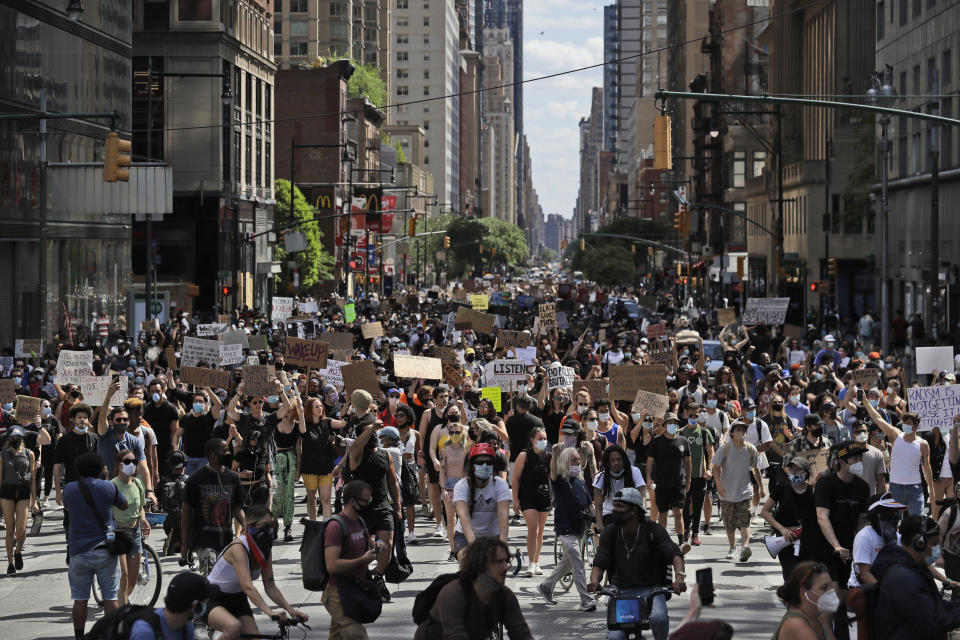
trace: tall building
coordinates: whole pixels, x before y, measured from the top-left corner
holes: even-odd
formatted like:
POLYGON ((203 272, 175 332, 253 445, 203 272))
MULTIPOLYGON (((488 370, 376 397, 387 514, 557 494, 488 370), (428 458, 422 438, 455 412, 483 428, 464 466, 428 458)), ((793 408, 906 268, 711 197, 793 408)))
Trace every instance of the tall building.
POLYGON ((484 83, 486 90, 483 96, 484 126, 489 128, 492 134, 483 144, 482 157, 491 159, 489 165, 483 164, 489 174, 481 177, 482 183, 488 190, 488 201, 485 207, 486 215, 508 221, 516 224, 518 220, 518 202, 517 195, 518 175, 514 107, 510 85, 513 81, 514 61, 514 48, 507 29, 499 28, 487 28, 484 32, 484 83))
MULTIPOLYGON (((933 315, 939 320, 938 335, 944 335, 960 315, 960 289, 956 285, 960 279, 960 228, 952 216, 960 203, 960 160, 956 127, 937 127, 925 122, 894 117, 889 130, 891 149, 889 157, 889 230, 888 235, 890 298, 891 313, 901 308, 905 314, 921 313, 929 331, 933 315), (938 170, 938 186, 933 181, 934 162, 938 170), (933 201, 934 196, 940 198, 935 218, 933 201), (935 273, 938 284, 931 288, 935 273)), ((876 3, 876 67, 882 71, 888 64, 892 69, 892 79, 899 96, 893 106, 898 109, 922 111, 957 118, 960 99, 956 95, 960 85, 960 72, 954 66, 960 47, 956 26, 960 20, 960 5, 924 3, 898 6, 891 0, 876 3), (938 100, 920 96, 943 96, 938 100)), ((879 140, 880 132, 878 126, 873 135, 879 140)), ((881 255, 878 243, 874 255, 881 255)))
POLYGON ((615 151, 617 145, 618 123, 617 115, 618 95, 618 65, 619 35, 616 4, 611 4, 604 7, 603 22, 603 53, 605 65, 603 71, 604 109, 603 146, 604 151, 615 151))
POLYGON ((629 171, 635 161, 635 109, 637 89, 637 62, 642 51, 642 24, 641 20, 642 0, 617 0, 616 11, 617 38, 616 43, 616 83, 617 101, 616 118, 618 166, 629 171))
POLYGON ((604 183, 601 177, 601 166, 600 157, 603 133, 603 87, 593 87, 592 92, 591 111, 589 117, 580 119, 580 187, 578 195, 576 214, 577 230, 581 232, 593 231, 606 222, 602 208, 605 201, 603 193, 604 183))
MULTIPOLYGON (((666 88, 675 91, 688 91, 694 79, 707 73, 709 66, 709 57, 701 48, 701 41, 709 32, 709 4, 698 0, 676 0, 667 4, 667 44, 671 46, 666 55, 666 76, 660 75, 666 88)), ((688 100, 672 100, 668 102, 672 115, 672 135, 674 168, 678 173, 678 178, 683 179, 688 175, 689 161, 678 158, 692 158, 694 154, 693 143, 691 134, 693 121, 693 102, 688 100)))
MULTIPOLYGON (((244 234, 255 234, 273 228, 274 189, 274 104, 273 20, 271 0, 242 0, 236 3, 199 3, 135 0, 133 31, 134 125, 133 156, 169 163, 173 169, 174 212, 152 231, 161 258, 156 270, 158 283, 193 283, 198 289, 198 307, 227 309, 245 305, 267 308, 275 265, 270 234, 262 234, 252 243, 243 243, 244 234), (233 101, 224 105, 225 87, 229 86, 233 101)), ((147 248, 144 224, 135 225, 133 274, 144 273, 147 248)))
POLYGON ((562 253, 561 243, 569 242, 573 236, 571 220, 563 217, 555 213, 550 213, 545 216, 544 223, 544 246, 558 253, 558 255, 562 253))
POLYGON ((421 124, 427 133, 425 169, 433 174, 437 200, 447 208, 453 208, 460 202, 459 133, 460 106, 458 100, 441 98, 460 93, 460 72, 461 60, 459 43, 460 29, 455 0, 435 0, 431 2, 416 0, 395 0, 391 29, 393 36, 393 80, 391 104, 395 104, 392 122, 398 124, 421 124))
POLYGON ((478 44, 473 40, 475 33, 474 24, 476 20, 474 0, 458 0, 456 5, 459 21, 460 61, 459 134, 460 200, 455 209, 467 216, 484 216, 481 204, 481 168, 482 158, 481 133, 483 106, 483 66, 478 44))

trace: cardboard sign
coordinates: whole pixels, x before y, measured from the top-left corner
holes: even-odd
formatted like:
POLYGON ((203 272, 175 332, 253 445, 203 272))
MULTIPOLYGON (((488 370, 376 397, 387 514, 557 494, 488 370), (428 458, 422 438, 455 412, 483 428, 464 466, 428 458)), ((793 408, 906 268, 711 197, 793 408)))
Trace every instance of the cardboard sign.
POLYGON ((630 401, 634 399, 636 392, 640 387, 641 374, 639 367, 632 365, 610 366, 609 373, 610 399, 615 400, 630 401))
POLYGON ((938 347, 917 347, 916 352, 917 374, 929 374, 936 370, 940 372, 953 372, 954 366, 953 356, 953 346, 940 346, 938 347))
POLYGON ((524 348, 528 347, 532 338, 531 334, 527 332, 503 330, 502 329, 497 333, 496 349, 516 347, 517 348, 524 348))
POLYGON ((172 370, 177 370, 178 366, 175 349, 174 347, 167 347, 164 351, 167 363, 167 367, 172 370))
POLYGON ((197 367, 183 367, 180 372, 179 378, 182 383, 189 384, 199 387, 207 387, 214 388, 229 389, 232 375, 229 371, 197 367))
POLYGON ((197 336, 199 337, 218 336, 225 333, 229 330, 230 326, 228 323, 211 323, 207 324, 197 324, 197 336))
POLYGON ((247 396, 266 396, 273 395, 276 391, 276 387, 274 383, 277 380, 274 365, 243 365, 242 370, 242 379, 244 383, 244 391, 247 396))
POLYGON ((325 332, 319 335, 323 341, 329 343, 331 351, 336 350, 353 349, 354 345, 354 334, 349 332, 325 332))
POLYGON ((656 394, 641 390, 637 390, 631 409, 633 413, 641 412, 640 413, 646 412, 650 416, 663 418, 669 407, 669 400, 668 396, 656 394))
POLYGON ((347 366, 347 362, 331 358, 327 360, 327 367, 316 372, 323 378, 325 384, 330 384, 337 388, 338 392, 343 392, 344 388, 344 382, 341 370, 342 367, 347 366))
POLYGON ((772 325, 780 325, 784 323, 788 307, 790 302, 790 298, 748 298, 741 320, 742 324, 749 325, 763 324, 772 325))
POLYGON ((394 371, 397 378, 421 378, 429 380, 443 380, 442 361, 438 358, 403 355, 394 353, 394 371))
POLYGON ((489 297, 485 294, 470 294, 469 299, 471 307, 476 310, 481 311, 486 311, 489 307, 489 297))
POLYGON ((79 384, 80 379, 92 375, 92 370, 93 354, 92 350, 84 351, 70 351, 64 350, 59 353, 56 369, 56 379, 58 384, 62 386, 69 383, 79 384))
POLYGON ((285 341, 285 348, 284 357, 285 363, 320 369, 326 368, 329 351, 329 344, 321 341, 306 340, 288 336, 285 341))
POLYGON ((269 343, 266 335, 248 335, 248 348, 252 351, 264 351, 269 350, 269 343))
POLYGON ((14 357, 31 357, 42 352, 42 340, 38 339, 17 339, 15 342, 14 357))
POLYGON ((519 382, 526 383, 526 363, 518 359, 499 359, 491 361, 486 367, 485 374, 485 380, 488 385, 495 386, 505 389, 510 389, 519 382))
POLYGON ((6 378, 8 379, 0 379, 0 402, 7 403, 12 403, 16 401, 16 386, 13 379, 6 378))
POLYGON ((140 328, 142 332, 149 332, 158 331, 160 328, 159 319, 155 318, 147 321, 142 321, 140 324, 140 328))
POLYGON ((461 372, 461 368, 458 364, 454 364, 445 360, 441 360, 441 365, 444 382, 449 386, 456 388, 462 384, 463 380, 463 376, 461 372))
POLYGON ((460 306, 457 310, 455 318, 454 326, 456 330, 469 329, 477 333, 482 333, 489 334, 493 333, 496 316, 483 313, 470 308, 460 306))
POLYGON ((574 383, 574 392, 578 392, 582 389, 586 389, 589 394, 592 401, 608 397, 608 383, 604 380, 600 379, 582 380, 577 379, 574 383))
POLYGON ((556 318, 557 328, 563 330, 570 329, 569 320, 566 312, 560 311, 556 311, 556 318))
POLYGON ((910 411, 917 413, 921 417, 920 432, 943 426, 952 427, 954 418, 960 411, 960 385, 955 385, 914 388, 907 388, 907 397, 910 411))
POLYGON ((375 399, 380 393, 380 389, 373 362, 369 360, 364 360, 359 362, 343 366, 339 369, 343 379, 344 391, 350 393, 358 389, 362 389, 368 391, 375 399))
POLYGON ((442 361, 456 366, 460 366, 460 360, 456 350, 449 347, 433 347, 433 355, 442 361))
POLYGON ((813 449, 796 453, 798 455, 807 458, 811 463, 811 471, 808 483, 813 484, 820 475, 829 468, 828 464, 829 456, 829 449, 813 449))
POLYGON ((647 349, 647 359, 649 363, 667 363, 672 360, 673 354, 673 348, 669 341, 665 339, 660 339, 649 342, 647 349))
POLYGON ((377 321, 378 322, 367 323, 362 325, 361 328, 362 335, 364 339, 370 339, 385 335, 384 334, 383 327, 381 322, 377 321))
POLYGON ((245 360, 243 353, 243 346, 239 344, 229 344, 219 343, 219 363, 224 366, 242 364, 245 360))
POLYGON ((330 349, 330 357, 336 360, 345 362, 349 362, 352 357, 357 351, 353 349, 340 349, 336 350, 330 349))
POLYGON ((476 290, 476 283, 474 279, 463 280, 462 287, 464 292, 470 293, 476 290))
MULTIPOLYGON (((16 396, 15 413, 15 419, 18 421, 31 421, 40 415, 42 398, 22 395, 16 396)), ((59 368, 58 370, 58 378, 59 376, 59 368)))
POLYGON ((851 376, 854 383, 862 389, 867 389, 874 386, 876 382, 880 379, 880 373, 879 369, 869 367, 851 371, 851 376))
POLYGON ((259 364, 259 360, 258 356, 254 355, 248 355, 246 358, 246 364, 254 365, 259 364))
POLYGON ((232 314, 217 314, 217 323, 232 324, 232 314))
POLYGON ((293 312, 293 297, 279 297, 275 296, 272 298, 271 317, 271 321, 274 322, 285 321, 293 312))
POLYGON ((571 367, 566 367, 556 363, 546 369, 548 385, 548 390, 563 388, 572 388, 574 382, 576 378, 576 371, 571 367))
POLYGON ((667 335, 667 326, 663 323, 657 323, 653 324, 648 324, 645 331, 646 333, 646 337, 651 340, 662 337, 667 335))
MULTIPOLYGON (((83 379, 79 384, 83 397, 84 402, 93 407, 101 406, 109 390, 109 387, 113 380, 111 375, 104 376, 90 376, 83 379)), ((118 379, 121 388, 112 396, 110 406, 121 406, 126 399, 128 394, 128 387, 129 379, 122 375, 118 379)))
POLYGON ((211 366, 215 366, 219 364, 220 352, 220 343, 215 340, 209 340, 187 336, 184 338, 183 347, 181 351, 181 367, 186 366, 197 366, 200 362, 211 366))
POLYGON ((241 329, 242 330, 231 330, 221 334, 220 338, 221 344, 234 345, 239 345, 243 348, 249 348, 249 342, 247 333, 241 329))
POLYGON ((727 308, 717 309, 717 318, 719 326, 727 326, 736 322, 737 311, 736 308, 729 307, 727 308))
POLYGON ((639 370, 639 389, 660 395, 667 395, 666 382, 666 367, 662 364, 652 364, 635 367, 639 370))
POLYGON ((481 390, 481 397, 487 399, 492 403, 495 410, 498 414, 502 411, 502 392, 500 387, 483 387, 481 390))
POLYGON ((552 329, 557 328, 556 311, 556 305, 553 303, 544 303, 539 305, 538 309, 539 311, 538 316, 540 320, 539 325, 540 329, 552 329))
POLYGON ((354 303, 351 303, 344 305, 344 315, 346 323, 353 323, 356 319, 356 312, 354 303))

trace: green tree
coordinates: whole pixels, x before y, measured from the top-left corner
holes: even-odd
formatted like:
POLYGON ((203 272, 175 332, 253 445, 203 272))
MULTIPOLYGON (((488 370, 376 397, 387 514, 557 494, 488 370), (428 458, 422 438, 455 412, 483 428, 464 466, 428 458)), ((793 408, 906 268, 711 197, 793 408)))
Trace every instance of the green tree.
MULTIPOLYGON (((354 60, 349 59, 356 69, 347 82, 348 97, 352 98, 365 97, 376 107, 381 108, 387 104, 387 94, 385 85, 382 80, 379 67, 360 63, 354 60)), ((310 64, 301 65, 301 68, 320 68, 338 60, 350 58, 343 55, 335 55, 328 58, 318 57, 316 61, 310 64)))
POLYGON ((581 252, 578 239, 572 242, 565 255, 572 258, 571 269, 582 271, 585 277, 600 284, 632 283, 637 267, 649 259, 646 246, 633 242, 632 238, 644 239, 659 242, 672 238, 672 229, 663 223, 635 218, 623 218, 614 221, 598 230, 597 234, 609 234, 626 236, 622 238, 584 235, 585 247, 581 252), (636 252, 630 247, 637 244, 636 252))
POLYGON ((550 248, 546 248, 541 251, 540 257, 541 261, 547 263, 556 261, 558 256, 556 252, 550 248))
POLYGON ((583 271, 585 277, 601 285, 621 285, 633 282, 636 269, 634 255, 631 250, 619 244, 612 244, 602 248, 577 253, 574 259, 574 269, 583 271))
POLYGON ((513 223, 494 218, 467 219, 458 217, 448 228, 448 234, 451 239, 451 249, 448 258, 449 276, 459 277, 474 269, 478 269, 482 267, 505 266, 510 269, 516 269, 522 266, 529 256, 529 250, 522 230, 513 223), (490 249, 496 248, 495 255, 490 249), (484 251, 481 255, 481 245, 484 251))
MULTIPOLYGON (((293 254, 299 273, 299 287, 294 293, 310 293, 319 283, 332 279, 335 260, 333 255, 324 250, 321 240, 323 235, 316 223, 300 224, 290 230, 304 233, 306 240, 307 250, 293 254)), ((313 220, 318 212, 305 199, 299 188, 294 188, 293 213, 292 218, 290 212, 290 182, 279 178, 275 183, 274 191, 276 196, 275 219, 277 226, 313 220)), ((293 272, 288 266, 289 256, 279 241, 274 247, 274 260, 281 264, 281 272, 275 280, 275 291, 280 292, 290 290, 293 283, 293 272)))

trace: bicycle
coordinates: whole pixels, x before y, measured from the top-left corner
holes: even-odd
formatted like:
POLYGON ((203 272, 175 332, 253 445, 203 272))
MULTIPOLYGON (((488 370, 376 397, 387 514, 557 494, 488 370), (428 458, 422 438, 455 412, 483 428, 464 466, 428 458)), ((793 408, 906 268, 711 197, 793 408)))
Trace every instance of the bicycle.
MULTIPOLYGON (((156 552, 146 541, 142 542, 143 553, 141 554, 140 569, 135 586, 128 596, 128 602, 133 605, 154 606, 159 599, 163 582, 162 567, 159 556, 156 552)), ((95 602, 102 606, 103 602, 96 579, 94 580, 92 592, 95 602)))
MULTIPOLYGON (((579 548, 584 567, 589 567, 596 552, 594 537, 589 526, 579 538, 579 548)), ((554 561, 557 566, 562 562, 564 551, 560 536, 554 535, 554 561)), ((558 585, 564 592, 568 591, 574 584, 573 576, 572 572, 566 574, 560 578, 558 585)))
POLYGON ((188 566, 191 572, 205 577, 209 575, 217 561, 218 555, 213 549, 204 547, 197 550, 189 550, 187 560, 180 559, 178 562, 179 566, 188 566))
POLYGON ((619 588, 613 585, 605 585, 596 591, 597 596, 608 596, 606 625, 608 630, 617 630, 625 632, 627 640, 642 640, 644 630, 650 630, 650 615, 654 598, 659 595, 668 595, 674 592, 671 586, 653 587, 646 597, 634 596, 621 597, 619 588))
MULTIPOLYGON (((289 640, 289 629, 295 627, 302 627, 301 631, 304 639, 311 628, 306 622, 299 618, 286 618, 281 620, 276 617, 270 619, 278 624, 279 631, 275 634, 258 633, 254 634, 241 634, 239 638, 255 640, 289 640)), ((208 629, 207 636, 210 640, 217 640, 223 633, 213 629, 208 629)))

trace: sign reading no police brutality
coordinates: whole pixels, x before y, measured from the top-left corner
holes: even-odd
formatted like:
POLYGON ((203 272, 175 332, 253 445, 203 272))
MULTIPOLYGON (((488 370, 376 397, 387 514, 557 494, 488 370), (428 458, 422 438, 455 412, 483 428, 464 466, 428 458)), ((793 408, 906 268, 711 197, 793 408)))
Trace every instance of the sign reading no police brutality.
POLYGON ((913 388, 907 388, 907 397, 910 411, 917 413, 921 419, 919 430, 924 431, 941 427, 952 427, 954 418, 960 411, 960 385, 913 388))
POLYGON ((741 322, 746 325, 766 324, 769 325, 780 325, 784 323, 788 307, 790 302, 790 298, 749 298, 742 316, 741 322))

